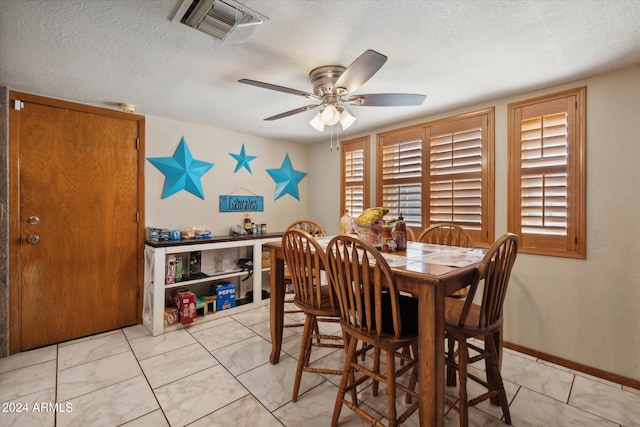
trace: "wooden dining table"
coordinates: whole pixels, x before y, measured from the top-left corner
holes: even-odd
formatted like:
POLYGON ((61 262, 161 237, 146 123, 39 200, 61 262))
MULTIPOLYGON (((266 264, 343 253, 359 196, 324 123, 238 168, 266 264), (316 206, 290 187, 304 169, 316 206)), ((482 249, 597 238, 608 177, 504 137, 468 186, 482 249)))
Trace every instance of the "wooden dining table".
MULTIPOLYGON (((419 311, 418 346, 419 379, 418 384, 420 426, 442 426, 444 422, 445 396, 445 348, 444 325, 444 305, 445 297, 464 287, 470 283, 477 273, 477 266, 482 257, 482 250, 478 249, 474 250, 414 242, 408 242, 407 251, 383 254, 394 273, 398 289, 417 298, 419 311)), ((271 257, 270 286, 270 321, 272 345, 270 360, 271 364, 277 364, 280 358, 283 330, 285 288, 284 283, 284 258, 281 242, 277 241, 264 244, 269 248, 271 257)), ((325 247, 331 237, 318 238, 325 247)))

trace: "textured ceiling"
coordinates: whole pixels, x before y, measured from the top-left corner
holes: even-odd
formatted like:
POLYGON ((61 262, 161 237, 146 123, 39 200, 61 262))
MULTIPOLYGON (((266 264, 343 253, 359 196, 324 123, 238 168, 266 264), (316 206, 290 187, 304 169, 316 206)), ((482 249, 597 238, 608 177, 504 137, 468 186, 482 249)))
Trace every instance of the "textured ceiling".
POLYGON ((327 129, 322 135, 307 124, 316 112, 310 111, 268 123, 261 119, 311 103, 305 98, 236 83, 242 77, 312 92, 307 73, 315 67, 334 64, 346 66, 370 48, 388 56, 387 64, 355 93, 401 92, 427 94, 426 102, 420 107, 354 107, 352 111, 358 120, 342 137, 360 134, 380 127, 479 102, 568 81, 640 63, 640 0, 563 1, 377 0, 247 0, 241 2, 269 18, 245 44, 221 44, 208 35, 171 20, 182 0, 0 0, 0 84, 16 90, 111 108, 120 103, 133 103, 138 113, 176 119, 281 140, 306 143, 329 139, 327 129))

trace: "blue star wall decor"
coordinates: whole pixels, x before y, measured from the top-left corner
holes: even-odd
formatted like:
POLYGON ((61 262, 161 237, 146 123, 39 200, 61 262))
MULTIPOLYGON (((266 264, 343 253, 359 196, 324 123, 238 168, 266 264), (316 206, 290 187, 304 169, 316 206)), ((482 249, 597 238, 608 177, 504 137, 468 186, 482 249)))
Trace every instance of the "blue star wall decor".
POLYGON ((276 191, 274 201, 286 194, 289 194, 299 200, 298 183, 308 174, 305 172, 297 171, 293 169, 289 156, 287 153, 280 169, 267 169, 266 171, 276 183, 276 191))
POLYGON ((258 157, 256 156, 250 156, 246 154, 244 143, 242 146, 240 154, 228 153, 232 157, 237 160, 237 164, 234 173, 237 173, 243 167, 247 169, 250 174, 253 174, 249 163, 258 157))
POLYGON ((165 182, 162 197, 163 199, 168 197, 183 189, 203 199, 204 197, 201 181, 201 177, 214 166, 214 164, 194 159, 183 136, 178 146, 172 157, 152 158, 147 158, 151 163, 165 175, 165 182))

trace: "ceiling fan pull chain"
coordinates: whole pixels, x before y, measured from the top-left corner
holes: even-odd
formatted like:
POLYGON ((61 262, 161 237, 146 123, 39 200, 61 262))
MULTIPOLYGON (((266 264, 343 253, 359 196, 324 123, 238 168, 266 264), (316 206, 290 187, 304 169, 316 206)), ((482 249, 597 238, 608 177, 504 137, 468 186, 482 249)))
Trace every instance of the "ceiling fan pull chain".
POLYGON ((333 127, 334 126, 330 127, 330 152, 334 151, 333 150, 333 127))

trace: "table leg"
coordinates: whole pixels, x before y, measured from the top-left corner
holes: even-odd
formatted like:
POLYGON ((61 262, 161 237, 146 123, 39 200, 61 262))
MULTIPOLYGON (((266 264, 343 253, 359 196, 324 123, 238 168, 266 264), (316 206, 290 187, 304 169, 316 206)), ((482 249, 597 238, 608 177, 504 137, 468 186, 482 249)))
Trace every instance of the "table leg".
POLYGON ((418 383, 419 391, 419 406, 420 426, 442 426, 444 422, 445 389, 444 326, 444 292, 442 287, 423 284, 419 285, 419 338, 418 347, 419 379, 418 383))
POLYGON ((277 257, 277 250, 272 248, 270 251, 271 260, 270 281, 270 326, 272 345, 272 350, 269 361, 273 364, 279 363, 282 343, 284 311, 284 299, 285 295, 284 284, 284 259, 277 257))

